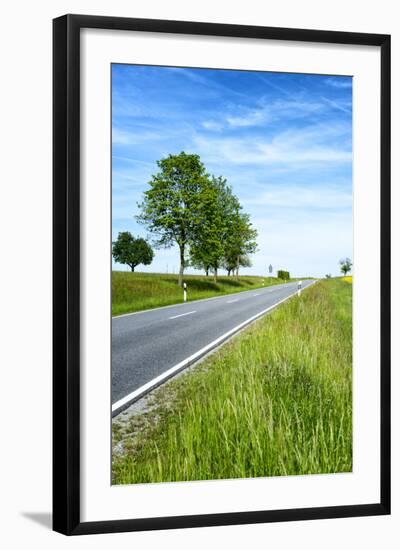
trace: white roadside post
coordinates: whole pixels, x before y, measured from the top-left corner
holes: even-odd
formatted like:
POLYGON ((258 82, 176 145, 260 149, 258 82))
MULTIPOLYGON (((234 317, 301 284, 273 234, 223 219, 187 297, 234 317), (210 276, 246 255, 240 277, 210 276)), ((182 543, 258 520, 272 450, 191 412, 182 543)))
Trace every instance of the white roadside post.
POLYGON ((302 281, 298 281, 298 285, 297 286, 298 290, 297 291, 297 295, 300 296, 302 287, 302 281))
POLYGON ((184 298, 184 302, 188 301, 187 300, 187 284, 185 283, 183 283, 184 298))

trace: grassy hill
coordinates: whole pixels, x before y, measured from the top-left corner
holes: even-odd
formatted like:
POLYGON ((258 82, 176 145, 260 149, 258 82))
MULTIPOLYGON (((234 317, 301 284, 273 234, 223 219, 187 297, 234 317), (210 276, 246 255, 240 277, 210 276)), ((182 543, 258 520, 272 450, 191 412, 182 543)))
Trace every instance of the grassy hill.
MULTIPOLYGON (((112 271, 112 314, 115 315, 179 303, 183 303, 183 290, 177 285, 178 275, 169 274, 121 272, 112 271)), ((187 284, 187 296, 190 301, 259 288, 276 284, 280 284, 284 281, 272 277, 242 276, 238 278, 225 276, 218 277, 217 283, 213 282, 213 278, 199 275, 185 275, 184 280, 187 284)))

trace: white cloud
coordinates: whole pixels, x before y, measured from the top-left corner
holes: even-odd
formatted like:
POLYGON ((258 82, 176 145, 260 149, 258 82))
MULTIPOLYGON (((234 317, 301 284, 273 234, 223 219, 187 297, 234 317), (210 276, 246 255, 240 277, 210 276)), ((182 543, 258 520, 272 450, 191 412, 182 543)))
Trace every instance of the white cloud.
POLYGON ((325 79, 324 83, 333 87, 338 88, 345 88, 347 89, 352 87, 352 81, 353 80, 348 77, 344 79, 341 79, 337 77, 335 78, 329 78, 325 79))
POLYGON ((116 155, 112 155, 113 159, 125 162, 132 163, 136 165, 141 165, 153 168, 154 167, 154 163, 153 163, 132 157, 127 157, 116 155))
POLYGON ((271 139, 259 138, 207 137, 200 135, 195 135, 193 139, 196 149, 204 159, 205 162, 229 162, 233 164, 263 164, 268 165, 282 163, 288 165, 293 164, 316 163, 343 163, 350 162, 352 158, 352 153, 346 142, 348 138, 348 128, 340 125, 332 125, 326 126, 318 125, 310 127, 282 132, 271 139), (342 147, 332 145, 326 141, 342 138, 343 143, 342 147))
POLYGON ((256 126, 262 124, 266 122, 268 118, 268 113, 266 109, 261 109, 257 110, 250 110, 241 116, 228 116, 226 120, 228 124, 232 127, 243 127, 256 126))
POLYGON ((284 119, 296 119, 305 117, 311 114, 320 112, 326 109, 327 102, 305 101, 292 97, 287 100, 285 99, 275 100, 271 102, 264 98, 259 101, 259 105, 255 108, 249 108, 242 105, 236 105, 227 116, 213 123, 222 127, 228 125, 228 127, 236 128, 258 126, 284 119))
POLYGON ((352 204, 352 196, 351 191, 344 190, 339 186, 331 184, 315 186, 299 185, 294 185, 289 183, 284 186, 280 185, 266 185, 266 190, 260 193, 256 193, 254 197, 245 199, 241 201, 245 208, 248 206, 260 208, 284 208, 311 211, 317 209, 342 209, 351 208, 352 204))
POLYGON ((113 145, 136 145, 141 143, 142 141, 156 139, 158 135, 151 132, 131 132, 112 127, 112 141, 113 145))
POLYGON ((352 106, 351 102, 335 101, 331 100, 327 98, 323 97, 323 100, 334 109, 337 109, 348 114, 351 114, 352 110, 352 106))
POLYGON ((204 129, 214 131, 219 131, 223 129, 223 124, 215 121, 203 121, 201 124, 204 129))
POLYGON ((226 86, 212 78, 207 78, 207 69, 205 69, 203 73, 200 68, 192 72, 190 69, 182 67, 168 67, 167 70, 175 73, 194 82, 196 84, 200 85, 208 90, 215 90, 219 92, 223 92, 233 96, 245 98, 247 95, 234 89, 232 87, 226 86))

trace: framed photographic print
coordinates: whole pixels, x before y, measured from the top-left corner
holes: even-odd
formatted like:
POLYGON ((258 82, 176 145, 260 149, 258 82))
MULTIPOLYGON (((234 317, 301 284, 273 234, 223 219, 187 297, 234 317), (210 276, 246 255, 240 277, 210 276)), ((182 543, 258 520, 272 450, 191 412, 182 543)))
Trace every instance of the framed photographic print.
POLYGON ((67 535, 390 514, 390 36, 384 35, 188 22, 68 15, 54 19, 54 358, 53 367, 54 529, 67 535))

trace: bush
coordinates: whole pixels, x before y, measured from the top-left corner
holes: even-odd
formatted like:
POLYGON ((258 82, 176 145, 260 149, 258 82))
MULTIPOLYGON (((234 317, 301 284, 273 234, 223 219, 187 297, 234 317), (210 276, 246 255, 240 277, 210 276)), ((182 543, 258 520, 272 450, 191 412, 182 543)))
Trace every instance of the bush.
POLYGON ((289 280, 290 278, 290 273, 287 271, 282 270, 278 270, 277 275, 279 279, 285 280, 289 280))

